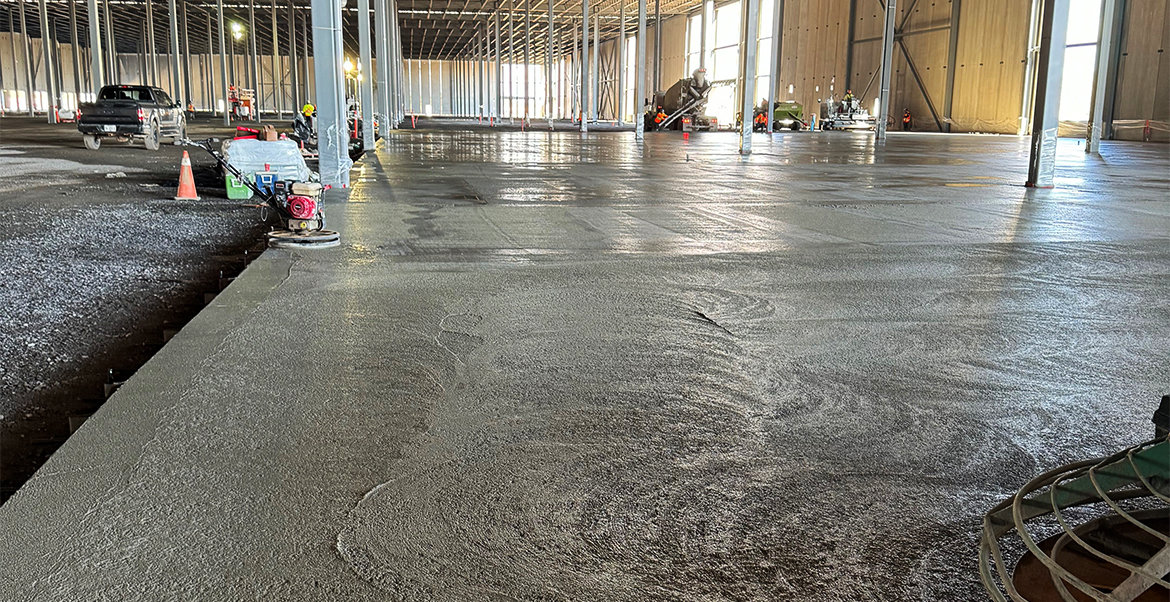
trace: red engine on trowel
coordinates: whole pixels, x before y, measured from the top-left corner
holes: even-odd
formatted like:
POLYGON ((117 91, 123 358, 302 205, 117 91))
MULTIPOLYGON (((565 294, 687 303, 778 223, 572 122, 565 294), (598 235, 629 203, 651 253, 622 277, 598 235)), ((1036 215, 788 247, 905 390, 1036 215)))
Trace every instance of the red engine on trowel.
POLYGON ((276 181, 273 186, 273 194, 277 203, 283 206, 288 214, 288 229, 294 231, 320 230, 324 225, 324 216, 320 210, 319 203, 322 188, 321 184, 290 181, 276 181))

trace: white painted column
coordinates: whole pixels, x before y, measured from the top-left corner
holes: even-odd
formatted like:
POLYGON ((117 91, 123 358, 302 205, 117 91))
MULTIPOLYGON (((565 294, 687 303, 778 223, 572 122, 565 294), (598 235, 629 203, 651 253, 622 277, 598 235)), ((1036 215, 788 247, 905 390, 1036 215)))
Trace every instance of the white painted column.
POLYGON ((348 140, 349 136, 345 111, 344 73, 342 64, 344 59, 344 47, 342 39, 343 20, 341 10, 343 0, 312 0, 312 12, 315 83, 316 87, 319 160, 320 181, 323 185, 347 187, 349 183, 349 171, 352 163, 348 155, 348 140))
POLYGON ((646 93, 646 42, 647 0, 638 0, 638 18, 636 42, 636 64, 635 68, 636 76, 635 84, 636 96, 634 105, 635 139, 640 142, 644 140, 646 93))
POLYGON ((746 155, 751 153, 751 149, 756 75, 757 71, 758 43, 759 0, 742 0, 743 6, 745 27, 742 33, 744 50, 741 62, 742 96, 742 113, 740 137, 740 153, 746 155))
POLYGON ((885 19, 882 42, 881 69, 878 112, 874 116, 876 120, 875 126, 876 138, 880 142, 886 140, 887 122, 887 117, 889 113, 890 95, 890 86, 892 67, 895 22, 897 18, 896 0, 887 0, 885 19))
POLYGON ((1091 154, 1099 154, 1099 146, 1103 129, 1104 111, 1109 80, 1116 77, 1116 73, 1112 72, 1110 56, 1115 32, 1114 22, 1115 14, 1115 0, 1103 0, 1100 33, 1097 48, 1097 58, 1092 101, 1085 148, 1085 152, 1091 154))
POLYGON ((1052 188, 1054 184, 1057 144, 1058 114, 1066 45, 1069 13, 1069 0, 1045 0, 1044 5, 1032 125, 1031 146, 1027 186, 1037 188, 1052 188))

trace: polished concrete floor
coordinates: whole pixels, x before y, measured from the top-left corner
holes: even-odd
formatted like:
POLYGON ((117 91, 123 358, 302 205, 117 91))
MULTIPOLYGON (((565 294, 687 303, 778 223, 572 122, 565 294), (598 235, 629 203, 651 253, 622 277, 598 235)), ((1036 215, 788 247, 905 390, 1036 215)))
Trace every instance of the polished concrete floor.
POLYGON ((355 169, 353 190, 327 207, 344 246, 325 252, 268 251, 115 395, 0 512, 0 600, 800 600, 980 600, 975 545, 980 515, 1039 471, 1150 438, 1154 403, 1170 386, 1170 154, 1164 145, 1110 144, 1101 158, 1085 157, 1075 142, 1063 145, 1057 190, 1025 190, 1026 141, 1006 137, 895 135, 880 149, 864 134, 783 135, 757 138, 755 155, 740 158, 733 135, 652 135, 639 147, 629 134, 401 131, 355 169))

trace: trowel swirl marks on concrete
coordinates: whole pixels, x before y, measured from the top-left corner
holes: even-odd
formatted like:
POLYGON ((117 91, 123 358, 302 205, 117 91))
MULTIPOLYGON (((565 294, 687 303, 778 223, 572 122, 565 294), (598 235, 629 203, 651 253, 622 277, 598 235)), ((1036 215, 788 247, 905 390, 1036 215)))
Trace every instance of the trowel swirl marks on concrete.
POLYGON ((753 386, 738 377, 737 364, 745 352, 725 331, 699 326, 671 300, 645 290, 628 293, 559 289, 536 295, 499 295, 476 302, 483 319, 460 313, 443 318, 480 326, 505 346, 468 359, 458 386, 449 385, 443 422, 434 424, 426 451, 405 459, 394 471, 401 475, 374 488, 358 503, 346 528, 338 536, 337 549, 362 578, 404 599, 631 600, 675 596, 681 600, 742 599, 775 589, 759 581, 761 568, 736 550, 757 545, 748 541, 749 528, 737 506, 752 489, 747 483, 751 458, 763 458, 758 442, 762 432, 751 414, 753 386), (594 365, 589 374, 571 374, 560 367, 594 365), (605 374, 618 370, 633 371, 633 377, 611 381, 605 374), (528 380, 516 382, 504 376, 518 371, 528 380), (507 314, 528 316, 524 322, 509 321, 507 314), (486 308, 508 307, 506 316, 486 308), (664 371, 662 361, 678 366, 664 371), (661 484, 661 475, 676 475, 661 484))

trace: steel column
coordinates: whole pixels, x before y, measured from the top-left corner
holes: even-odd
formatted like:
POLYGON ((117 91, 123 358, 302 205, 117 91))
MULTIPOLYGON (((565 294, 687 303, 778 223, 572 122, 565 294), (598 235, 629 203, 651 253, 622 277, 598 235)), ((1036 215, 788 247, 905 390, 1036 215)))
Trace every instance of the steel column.
POLYGON ((91 81, 94 82, 94 94, 101 90, 105 82, 105 71, 102 59, 102 27, 97 10, 97 0, 88 0, 87 11, 87 18, 89 22, 89 65, 91 81))
POLYGON ((72 66, 74 85, 74 89, 76 100, 75 104, 80 105, 80 99, 81 87, 80 53, 77 27, 76 2, 72 1, 69 4, 70 39, 72 59, 72 66))
POLYGON ((740 154, 747 155, 751 153, 753 124, 754 103, 758 53, 758 29, 760 0, 741 0, 743 4, 743 21, 745 26, 742 34, 744 52, 741 61, 741 75, 743 88, 741 108, 742 112, 740 135, 740 154))
POLYGON ((579 71, 580 67, 579 55, 581 48, 579 37, 579 30, 575 23, 572 26, 572 42, 570 54, 570 66, 566 75, 568 82, 568 86, 569 116, 570 120, 579 119, 581 112, 581 107, 579 90, 581 79, 579 71))
POLYGON ((1096 68, 1094 78, 1090 114, 1087 130, 1087 142, 1085 146, 1085 152, 1091 154, 1099 154, 1099 144, 1101 139, 1107 88, 1106 82, 1116 77, 1116 72, 1112 70, 1111 53, 1114 38, 1116 34, 1114 21, 1115 7, 1115 0, 1102 0, 1102 7, 1100 33, 1097 47, 1096 68))
MULTIPOLYGON (((292 108, 294 115, 300 111, 301 105, 300 101, 301 97, 299 70, 297 48, 297 17, 295 4, 290 0, 287 15, 288 23, 289 71, 291 82, 290 98, 292 102, 292 108)), ((383 33, 381 37, 385 37, 383 33)))
POLYGON ((259 67, 259 56, 257 50, 258 31, 255 24, 255 0, 248 0, 248 29, 246 33, 248 40, 247 49, 248 47, 247 71, 253 92, 253 117, 257 122, 262 121, 260 109, 262 98, 262 86, 261 82, 262 74, 259 67))
POLYGON ((635 88, 634 118, 635 128, 635 139, 640 142, 644 139, 646 96, 646 38, 647 0, 638 0, 638 17, 636 43, 635 88))
POLYGON ((654 13, 655 35, 655 55, 653 75, 653 84, 654 88, 653 92, 656 93, 661 90, 662 36, 662 27, 660 7, 660 0, 655 0, 654 13))
POLYGON ((479 85, 477 91, 479 95, 479 114, 482 119, 490 116, 489 93, 490 95, 488 61, 488 28, 486 23, 484 23, 480 33, 479 41, 477 48, 479 55, 478 67, 479 79, 479 85))
MULTIPOLYGON (((5 82, 3 75, 3 64, 0 64, 0 116, 5 115, 7 104, 7 99, 4 94, 4 90, 6 89, 5 82)), ((15 37, 15 33, 11 25, 12 21, 11 17, 12 11, 12 6, 7 6, 5 12, 9 17, 10 26, 8 31, 10 39, 15 37)), ((15 69, 12 75, 16 75, 15 69)))
POLYGON ((767 112, 767 132, 771 134, 774 130, 774 116, 776 101, 779 89, 778 77, 779 73, 779 62, 781 55, 781 39, 785 4, 785 0, 776 0, 776 6, 774 11, 771 36, 772 44, 769 73, 769 89, 768 94, 769 102, 767 112))
POLYGON ((150 80, 150 85, 160 86, 157 64, 156 43, 154 28, 153 13, 153 5, 152 0, 146 0, 146 42, 147 48, 146 59, 148 62, 148 69, 150 80))
POLYGON ((592 49, 593 55, 591 61, 591 77, 592 83, 590 91, 590 112, 593 118, 599 121, 601 117, 599 112, 600 80, 600 56, 599 52, 600 42, 600 14, 595 12, 594 19, 594 41, 592 49))
POLYGON ((581 83, 579 91, 581 120, 580 125, 580 131, 584 132, 588 131, 587 123, 589 119, 588 109, 591 105, 588 100, 590 87, 589 81, 589 0, 582 0, 582 37, 580 77, 581 83))
POLYGON ((180 54, 179 39, 179 32, 178 9, 177 0, 169 0, 168 4, 169 14, 169 36, 171 83, 172 88, 171 93, 172 99, 179 98, 183 89, 181 76, 178 64, 180 54))
MULTIPOLYGON (((211 13, 205 11, 207 34, 207 46, 208 50, 205 62, 201 61, 204 67, 202 70, 206 86, 205 95, 205 99, 212 114, 216 113, 215 69, 213 57, 215 47, 213 43, 213 31, 211 13)), ((222 56, 222 47, 220 52, 222 56)))
POLYGON ((847 31, 848 41, 846 49, 845 88, 850 91, 854 86, 853 77, 853 59, 855 39, 857 4, 857 0, 849 0, 849 19, 847 31))
POLYGON ((48 17, 47 0, 39 0, 39 16, 43 53, 41 61, 46 80, 49 104, 47 108, 47 122, 52 125, 57 123, 56 109, 59 102, 59 97, 56 82, 55 67, 53 59, 54 53, 51 34, 51 27, 48 17))
POLYGON ((302 97, 308 104, 314 96, 314 90, 313 75, 310 71, 310 59, 313 55, 309 51, 309 35, 311 28, 311 11, 307 18, 302 15, 300 28, 301 44, 303 58, 301 62, 301 69, 302 97))
POLYGON ((1125 34, 1125 18, 1128 0, 1114 0, 1114 9, 1113 18, 1114 32, 1111 36, 1108 51, 1109 77, 1105 78, 1103 110, 1101 121, 1103 139, 1114 139, 1113 121, 1115 112, 1118 75, 1120 68, 1120 62, 1125 34))
POLYGON ((213 54, 214 50, 212 21, 210 12, 204 10, 205 22, 207 34, 207 47, 206 60, 203 55, 199 55, 200 72, 202 80, 203 86, 201 91, 202 99, 207 105, 212 114, 215 115, 215 100, 216 96, 214 83, 215 75, 213 60, 213 54))
POLYGON ((113 29, 112 10, 110 4, 110 0, 104 0, 103 6, 106 27, 105 34, 106 41, 105 45, 108 68, 105 72, 109 81, 106 83, 115 83, 121 80, 121 70, 118 61, 118 55, 116 46, 113 35, 113 29))
POLYGON ((377 95, 375 103, 376 112, 382 116, 379 122, 378 133, 384 137, 389 134, 389 70, 392 63, 389 57, 389 47, 387 27, 387 11, 386 0, 374 0, 375 33, 377 68, 376 82, 377 86, 377 95))
POLYGON ((879 92, 879 105, 875 120, 876 139, 883 142, 886 138, 887 124, 887 115, 889 114, 890 86, 892 67, 895 22, 897 17, 896 0, 887 0, 882 44, 880 85, 879 92))
MULTIPOLYGON (((0 64, 0 116, 4 115, 7 107, 7 100, 3 92, 6 88, 3 73, 3 64, 0 64)), ((9 27, 8 31, 10 40, 15 37, 15 32, 12 26, 12 7, 7 5, 5 12, 9 18, 9 27)), ((16 77, 15 64, 14 66, 13 76, 16 77)), ((15 58, 15 53, 13 53, 13 58, 15 58)))
POLYGON ((149 79, 148 50, 147 48, 148 44, 148 26, 145 21, 140 24, 140 38, 138 46, 138 52, 140 76, 140 83, 143 85, 150 85, 149 79))
POLYGON ((14 79, 13 83, 16 105, 16 110, 13 112, 19 112, 19 94, 17 90, 19 87, 18 65, 16 47, 16 33, 14 16, 12 7, 10 6, 7 11, 8 17, 8 26, 10 45, 10 53, 14 79))
POLYGON ((1058 114, 1066 45, 1069 10, 1069 0, 1044 0, 1038 67, 1032 124, 1031 147, 1027 186, 1038 188, 1053 188, 1054 182, 1057 142, 1058 114))
POLYGON ((699 66, 705 70, 707 58, 707 40, 709 28, 708 0, 702 0, 701 7, 700 55, 699 60, 699 66))
POLYGON ((483 24, 481 43, 481 62, 483 75, 482 82, 482 100, 484 117, 490 121, 493 96, 491 88, 491 68, 490 19, 483 24))
POLYGON ((57 106, 61 106, 64 99, 64 81, 62 57, 58 35, 57 19, 50 17, 50 26, 49 30, 53 51, 50 56, 54 59, 54 72, 55 76, 54 81, 57 102, 57 106))
MULTIPOLYGON (((283 61, 280 57, 279 48, 277 20, 277 9, 276 0, 271 0, 271 34, 272 52, 270 60, 271 72, 271 83, 273 106, 279 119, 284 120, 284 92, 283 61)), ((367 77, 372 77, 372 73, 367 73, 367 77)))
POLYGON ((359 48, 359 53, 357 70, 358 98, 360 105, 360 114, 362 121, 363 148, 370 149, 375 147, 374 141, 375 137, 373 120, 373 102, 372 53, 370 11, 369 0, 357 0, 357 17, 359 48))
POLYGON ((182 0, 181 9, 182 27, 183 49, 184 62, 183 63, 184 94, 186 101, 183 106, 194 106, 194 98, 191 74, 191 67, 190 44, 188 29, 188 20, 186 0, 182 0))
POLYGON ((224 51, 227 47, 225 40, 225 29, 226 23, 224 18, 223 5, 223 0, 217 0, 217 23, 219 31, 219 44, 220 66, 224 106, 223 110, 224 124, 226 126, 230 125, 230 117, 231 110, 229 94, 229 74, 228 53, 224 51))
POLYGON ((624 87, 625 57, 625 26, 626 22, 625 7, 625 0, 619 0, 619 33, 617 47, 617 55, 616 108, 616 121, 619 126, 624 122, 624 99, 625 91, 624 87))
POLYGON ((31 60, 31 41, 28 36, 26 23, 25 4, 25 0, 19 0, 19 13, 25 70, 27 107, 29 116, 35 116, 34 103, 35 86, 31 60))
MULTIPOLYGON (((231 85, 240 88, 240 83, 236 73, 236 58, 235 54, 236 48, 236 40, 234 35, 229 35, 228 54, 228 67, 231 85)), ((226 109, 231 111, 230 102, 226 109)))
POLYGON ((1027 45, 1027 57, 1025 63, 1021 112, 1019 120, 1018 135, 1022 136, 1026 135, 1030 128, 1030 121, 1038 76, 1036 72, 1037 57, 1039 50, 1037 41, 1040 34, 1041 20, 1041 5, 1044 0, 1031 0, 1031 7, 1029 25, 1029 35, 1027 45))
POLYGON ((955 80, 957 64, 957 50, 959 36, 962 0, 951 0, 950 30, 949 35, 947 65, 946 84, 944 100, 944 115, 946 120, 945 131, 950 132, 952 128, 952 118, 955 80))
POLYGON ((546 36, 546 52, 545 56, 546 70, 546 113, 549 129, 552 130, 554 126, 554 119, 556 104, 554 97, 553 78, 555 56, 554 51, 555 46, 554 43, 555 36, 554 21, 554 4, 553 0, 548 0, 547 11, 547 16, 548 22, 546 36))
POLYGON ((393 91, 390 122, 391 129, 397 129, 399 121, 403 118, 402 101, 402 95, 403 83, 402 78, 403 58, 396 0, 389 0, 388 24, 390 39, 390 86, 393 91))
POLYGON ((530 103, 530 98, 532 95, 532 89, 530 84, 531 48, 531 29, 530 10, 531 0, 524 0, 525 4, 524 9, 524 28, 525 36, 524 59, 524 118, 527 122, 531 117, 530 103))
POLYGON ((502 117, 503 85, 502 37, 501 26, 501 14, 497 3, 494 15, 495 49, 496 76, 495 81, 495 108, 494 115, 497 122, 502 117))
POLYGON ((317 99, 320 180, 323 185, 347 187, 349 183, 349 170, 352 164, 348 156, 348 135, 345 110, 344 74, 342 63, 344 59, 342 0, 313 0, 311 9, 313 30, 314 64, 317 99))
POLYGON ((507 12, 509 68, 507 89, 508 89, 509 102, 508 119, 514 119, 517 113, 514 95, 514 68, 516 64, 515 35, 515 17, 514 13, 516 0, 510 0, 508 14, 507 12))

